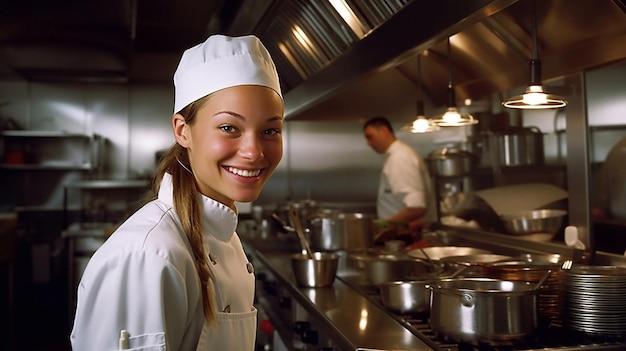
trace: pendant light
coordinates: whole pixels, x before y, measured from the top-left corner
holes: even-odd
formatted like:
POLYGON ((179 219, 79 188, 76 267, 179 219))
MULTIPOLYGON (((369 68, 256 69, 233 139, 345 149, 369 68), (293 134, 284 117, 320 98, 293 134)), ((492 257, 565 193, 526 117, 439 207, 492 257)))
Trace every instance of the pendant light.
POLYGON ((448 86, 447 90, 448 106, 447 111, 443 114, 437 117, 431 119, 431 123, 434 123, 442 127, 446 127, 463 126, 477 124, 478 120, 474 119, 472 115, 468 114, 463 114, 459 112, 456 106, 456 100, 455 93, 452 82, 452 74, 451 51, 450 40, 449 37, 447 41, 448 59, 448 86))
POLYGON ((512 97, 502 103, 504 107, 516 109, 548 109, 565 107, 567 103, 564 99, 558 96, 545 92, 541 80, 541 60, 538 58, 537 37, 536 0, 532 0, 533 11, 532 20, 533 49, 532 58, 530 61, 530 82, 523 94, 512 97))
POLYGON ((421 67, 420 62, 421 55, 417 55, 417 75, 418 93, 418 97, 416 103, 416 109, 417 115, 416 119, 412 122, 400 128, 404 131, 408 131, 412 133, 422 133, 433 132, 439 130, 440 128, 437 124, 433 123, 427 118, 424 115, 424 103, 422 97, 421 67))

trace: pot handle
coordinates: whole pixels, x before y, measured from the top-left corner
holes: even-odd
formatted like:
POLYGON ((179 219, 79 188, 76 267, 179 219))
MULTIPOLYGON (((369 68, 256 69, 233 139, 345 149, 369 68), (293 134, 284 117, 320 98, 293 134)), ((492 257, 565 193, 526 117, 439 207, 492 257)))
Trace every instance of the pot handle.
POLYGON ((450 290, 444 289, 442 289, 436 286, 429 284, 427 284, 424 286, 434 292, 437 289, 440 293, 457 296, 460 298, 462 304, 467 307, 471 307, 475 305, 474 304, 475 299, 473 295, 469 293, 458 293, 450 290))
POLYGON ((537 283, 533 289, 534 290, 539 290, 542 286, 543 284, 549 276, 551 274, 552 270, 549 269, 537 283))
POLYGON ((461 298, 461 302, 464 306, 468 307, 472 307, 474 304, 474 298, 471 294, 467 293, 463 293, 460 297, 461 298))

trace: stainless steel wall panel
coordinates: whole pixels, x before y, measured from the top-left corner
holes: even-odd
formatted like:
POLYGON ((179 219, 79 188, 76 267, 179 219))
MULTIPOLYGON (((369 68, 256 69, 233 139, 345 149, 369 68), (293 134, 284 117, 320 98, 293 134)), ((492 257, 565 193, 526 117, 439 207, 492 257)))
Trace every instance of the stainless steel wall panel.
POLYGON ((127 127, 129 135, 128 148, 129 162, 127 166, 130 177, 153 175, 156 167, 155 156, 156 151, 168 148, 173 144, 174 140, 171 124, 171 120, 173 112, 173 91, 171 87, 149 86, 134 86, 130 93, 130 109, 128 113, 131 121, 127 127))

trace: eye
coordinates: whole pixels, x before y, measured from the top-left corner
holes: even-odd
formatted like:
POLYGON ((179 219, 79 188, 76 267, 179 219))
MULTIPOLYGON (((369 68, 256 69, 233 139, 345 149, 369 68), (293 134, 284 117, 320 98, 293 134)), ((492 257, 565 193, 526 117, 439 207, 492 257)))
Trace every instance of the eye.
POLYGON ((220 128, 219 129, 227 133, 231 134, 236 132, 236 128, 234 126, 230 125, 222 125, 218 127, 220 128))
POLYGON ((268 129, 264 130, 262 134, 265 135, 279 135, 281 134, 281 130, 277 128, 270 128, 272 129, 268 129))

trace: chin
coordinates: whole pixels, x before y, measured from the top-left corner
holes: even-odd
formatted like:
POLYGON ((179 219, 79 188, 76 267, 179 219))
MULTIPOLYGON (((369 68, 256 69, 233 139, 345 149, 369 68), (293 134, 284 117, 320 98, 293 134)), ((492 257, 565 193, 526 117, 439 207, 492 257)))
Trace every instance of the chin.
POLYGON ((234 196, 233 199, 234 201, 241 202, 252 202, 256 200, 259 197, 260 193, 261 192, 254 192, 256 193, 241 194, 237 194, 237 196, 234 196))

